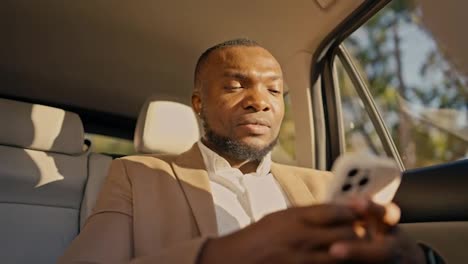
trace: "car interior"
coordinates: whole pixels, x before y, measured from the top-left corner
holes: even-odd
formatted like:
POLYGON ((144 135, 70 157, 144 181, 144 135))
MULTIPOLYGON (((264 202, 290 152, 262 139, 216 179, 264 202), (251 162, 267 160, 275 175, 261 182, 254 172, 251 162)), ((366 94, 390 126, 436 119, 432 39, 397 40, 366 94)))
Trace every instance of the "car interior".
MULTIPOLYGON (((411 167, 399 150, 369 90, 372 85, 365 82, 359 72, 359 57, 345 47, 350 36, 376 17, 379 12, 398 1, 382 0, 336 1, 332 0, 268 1, 132 1, 82 1, 64 2, 49 0, 40 1, 6 0, 0 4, 2 39, 0 46, 0 206, 0 263, 54 263, 80 231, 91 212, 111 161, 128 154, 181 153, 190 148, 202 134, 202 128, 190 105, 196 59, 207 48, 225 40, 242 37, 254 39, 272 52, 282 66, 287 92, 287 111, 282 133, 294 138, 293 143, 285 143, 289 137, 280 138, 280 145, 274 150, 273 157, 275 161, 324 170, 328 170, 339 155, 347 151, 346 104, 342 100, 346 95, 338 80, 340 72, 346 72, 349 84, 354 88, 376 131, 375 135, 381 142, 382 153, 397 160, 404 175, 394 200, 402 209, 402 227, 415 239, 433 248, 449 263, 464 263, 468 256, 463 243, 468 240, 468 113, 468 94, 465 86, 460 90, 462 103, 457 114, 454 144, 462 150, 449 161, 411 167), (109 149, 98 151, 99 139, 92 135, 103 135, 130 142, 135 148, 124 153, 109 149)), ((462 74, 466 72, 468 56, 463 48, 466 36, 455 34, 465 3, 423 0, 411 2, 424 14, 422 21, 462 74), (446 10, 443 20, 436 10, 446 10)), ((438 130, 449 131, 446 125, 438 130)))

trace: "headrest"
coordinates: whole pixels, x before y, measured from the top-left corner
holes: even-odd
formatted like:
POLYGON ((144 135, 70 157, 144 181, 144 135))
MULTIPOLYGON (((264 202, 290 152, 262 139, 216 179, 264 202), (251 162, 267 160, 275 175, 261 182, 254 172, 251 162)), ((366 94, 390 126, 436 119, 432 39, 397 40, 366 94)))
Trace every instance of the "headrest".
POLYGON ((160 101, 153 99, 149 99, 144 105, 141 111, 138 119, 134 137, 135 150, 140 153, 158 153, 179 154, 189 149, 199 138, 200 134, 197 120, 192 108, 184 104, 168 101, 160 101))
POLYGON ((78 115, 74 113, 64 111, 64 110, 47 106, 4 99, 0 98, 0 120, 2 128, 0 130, 0 145, 4 145, 36 150, 61 153, 73 155, 83 153, 84 135, 84 131, 82 123, 78 115))

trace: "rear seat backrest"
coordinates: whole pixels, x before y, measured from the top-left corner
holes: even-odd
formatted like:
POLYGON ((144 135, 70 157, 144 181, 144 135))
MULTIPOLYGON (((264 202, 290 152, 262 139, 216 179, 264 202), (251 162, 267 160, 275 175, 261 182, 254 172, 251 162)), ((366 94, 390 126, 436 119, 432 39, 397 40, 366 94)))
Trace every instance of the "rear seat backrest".
MULTIPOLYGON (((200 134, 197 119, 192 109, 184 104, 168 101, 162 101, 151 97, 145 103, 141 109, 134 135, 134 140, 135 148, 138 153, 154 153, 177 154, 189 149, 198 139, 200 134)), ((89 174, 84 197, 81 209, 81 228, 84 224, 91 213, 111 162, 112 162, 112 157, 100 154, 90 153, 89 158, 89 174)))
POLYGON ((101 188, 104 181, 107 175, 110 165, 112 161, 112 157, 100 154, 90 153, 88 161, 88 178, 86 184, 83 200, 81 204, 80 217, 80 230, 84 225, 87 219, 91 214, 101 188))
MULTIPOLYGON (((112 159, 108 156, 88 152, 84 146, 84 130, 78 115, 56 108, 14 101, 0 98, 0 120, 4 125, 0 133, 0 263, 54 263, 78 233, 91 213, 112 159)), ((141 153, 180 153, 188 149, 199 137, 198 123, 191 108, 179 103, 149 99, 141 111, 135 134, 135 142, 136 150, 141 153)))
POLYGON ((83 126, 78 115, 55 108, 13 101, 0 98, 0 120, 3 124, 0 133, 0 263, 54 263, 78 232, 80 224, 80 207, 83 202, 81 217, 83 221, 86 218, 95 198, 89 197, 83 198, 88 173, 90 177, 86 192, 93 193, 105 175, 110 159, 99 155, 89 155, 83 147, 84 137, 83 126))
POLYGON ((161 101, 154 98, 147 99, 140 112, 134 136, 134 140, 135 148, 138 153, 154 153, 177 154, 181 153, 189 149, 199 138, 200 134, 197 119, 192 109, 188 106, 180 103, 168 101, 161 101))

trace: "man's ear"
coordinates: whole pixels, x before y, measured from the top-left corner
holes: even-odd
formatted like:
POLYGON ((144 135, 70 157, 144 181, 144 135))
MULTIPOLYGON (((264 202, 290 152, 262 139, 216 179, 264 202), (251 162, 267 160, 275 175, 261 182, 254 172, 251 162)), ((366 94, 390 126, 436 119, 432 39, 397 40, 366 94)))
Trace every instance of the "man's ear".
POLYGON ((191 99, 192 103, 192 107, 196 114, 199 115, 200 115, 202 108, 202 101, 201 96, 199 91, 195 91, 192 93, 192 97, 191 99))

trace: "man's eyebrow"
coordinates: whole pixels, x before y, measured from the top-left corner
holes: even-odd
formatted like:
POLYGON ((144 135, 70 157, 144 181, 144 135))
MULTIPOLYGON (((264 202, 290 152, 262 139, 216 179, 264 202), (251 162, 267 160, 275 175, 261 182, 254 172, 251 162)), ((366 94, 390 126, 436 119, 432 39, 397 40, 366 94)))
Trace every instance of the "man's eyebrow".
MULTIPOLYGON (((243 73, 239 72, 232 72, 226 71, 228 72, 224 72, 224 77, 235 78, 235 79, 244 80, 249 79, 249 76, 243 73)), ((282 75, 267 73, 268 74, 264 74, 263 78, 273 81, 280 80, 283 78, 282 75)))
POLYGON ((283 78, 282 75, 274 74, 268 74, 264 77, 267 79, 272 80, 270 81, 281 80, 283 78))
POLYGON ((238 72, 231 72, 227 71, 229 72, 224 72, 223 76, 226 77, 238 79, 243 80, 248 79, 248 76, 242 73, 238 72))

